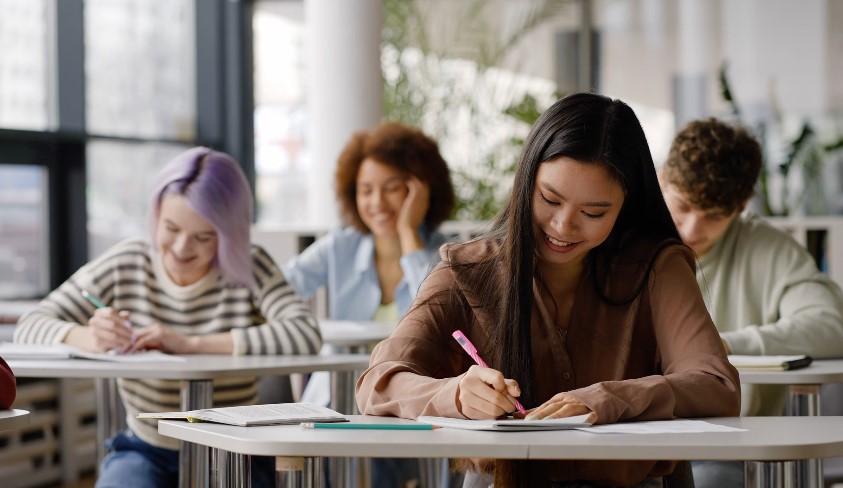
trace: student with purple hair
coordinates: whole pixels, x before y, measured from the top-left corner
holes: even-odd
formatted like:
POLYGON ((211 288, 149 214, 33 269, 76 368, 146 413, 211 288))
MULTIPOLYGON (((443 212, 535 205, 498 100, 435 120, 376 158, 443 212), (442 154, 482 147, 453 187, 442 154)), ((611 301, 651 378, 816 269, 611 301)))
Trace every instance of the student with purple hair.
MULTIPOLYGON (((229 155, 198 146, 177 156, 158 175, 150 199, 148 239, 131 239, 120 243, 81 268, 42 301, 37 308, 20 319, 14 335, 15 342, 52 344, 65 343, 94 352, 156 349, 175 354, 208 353, 242 355, 316 354, 321 346, 321 335, 310 309, 293 290, 266 251, 250 243, 252 194, 241 168, 229 155), (82 289, 99 298, 107 307, 96 308, 82 296, 82 289)), ((178 482, 178 441, 157 434, 157 422, 137 419, 139 411, 179 411, 178 382, 149 379, 120 379, 118 384, 129 428, 108 441, 109 452, 102 463, 96 487, 175 487, 178 482)), ((227 378, 224 385, 214 381, 214 407, 257 403, 256 378, 227 378)), ((253 469, 253 486, 272 485, 272 469, 253 469)))

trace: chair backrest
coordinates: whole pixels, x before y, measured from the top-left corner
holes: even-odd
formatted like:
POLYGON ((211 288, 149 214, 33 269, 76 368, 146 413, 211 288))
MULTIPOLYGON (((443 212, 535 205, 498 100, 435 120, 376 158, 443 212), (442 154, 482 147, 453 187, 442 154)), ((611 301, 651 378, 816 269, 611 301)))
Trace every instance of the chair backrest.
POLYGON ((663 477, 663 488, 694 488, 695 486, 690 461, 680 461, 677 465, 673 472, 669 475, 663 477))

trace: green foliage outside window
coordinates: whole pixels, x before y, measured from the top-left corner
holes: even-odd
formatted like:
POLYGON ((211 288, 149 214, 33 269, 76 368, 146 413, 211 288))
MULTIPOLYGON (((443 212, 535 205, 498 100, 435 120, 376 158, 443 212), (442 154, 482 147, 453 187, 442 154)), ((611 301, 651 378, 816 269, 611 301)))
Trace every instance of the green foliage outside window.
MULTIPOLYGON (((772 121, 762 121, 755 125, 754 130, 765 152, 765 164, 759 176, 757 196, 763 214, 770 216, 787 216, 797 210, 816 215, 828 213, 828 204, 823 185, 823 166, 835 153, 843 148, 843 137, 824 142, 820 139, 812 122, 808 120, 803 121, 797 135, 789 138, 784 137, 782 154, 778 156, 771 154, 766 140, 774 133, 783 137, 783 116, 774 100, 771 104, 774 108, 772 121), (791 195, 790 177, 801 169, 802 184, 798 195, 791 195), (781 194, 773 195, 771 189, 771 178, 776 173, 784 182, 781 186, 781 194)), ((722 97, 729 105, 733 115, 738 122, 746 126, 740 106, 734 95, 728 76, 727 64, 723 63, 719 72, 719 83, 722 97)))
POLYGON ((457 205, 454 218, 462 220, 488 220, 495 216, 508 196, 522 145, 531 125, 558 94, 550 81, 534 92, 525 89, 518 74, 501 68, 514 55, 519 44, 530 32, 556 18, 574 2, 567 0, 548 0, 524 2, 512 30, 507 33, 500 32, 491 20, 501 4, 490 0, 468 0, 456 2, 452 12, 460 17, 450 24, 453 31, 437 33, 440 47, 436 47, 428 27, 435 24, 425 16, 435 14, 428 3, 404 0, 384 0, 384 31, 382 54, 385 118, 419 127, 437 140, 452 169, 452 176, 457 194, 457 205), (443 34, 448 42, 441 42, 443 34))

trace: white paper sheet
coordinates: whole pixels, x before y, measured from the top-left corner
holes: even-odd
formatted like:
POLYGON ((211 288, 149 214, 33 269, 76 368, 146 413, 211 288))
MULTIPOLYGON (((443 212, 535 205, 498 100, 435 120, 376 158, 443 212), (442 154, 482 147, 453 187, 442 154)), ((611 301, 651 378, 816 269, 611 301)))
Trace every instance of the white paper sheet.
POLYGON ((747 429, 729 427, 698 420, 675 419, 677 420, 633 422, 620 423, 577 428, 577 430, 598 434, 602 433, 615 434, 653 434, 676 433, 733 432, 738 432, 747 431, 747 429))

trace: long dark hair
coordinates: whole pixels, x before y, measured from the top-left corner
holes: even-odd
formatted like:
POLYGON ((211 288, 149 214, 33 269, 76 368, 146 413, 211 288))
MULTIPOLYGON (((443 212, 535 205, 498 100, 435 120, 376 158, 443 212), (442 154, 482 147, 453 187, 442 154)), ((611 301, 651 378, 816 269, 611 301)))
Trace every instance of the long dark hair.
MULTIPOLYGON (((543 163, 563 156, 586 164, 604 165, 621 185, 625 195, 623 206, 616 222, 606 241, 588 253, 586 264, 598 295, 608 302, 620 304, 632 301, 640 294, 659 249, 654 249, 642 270, 640 281, 627 296, 613 296, 606 291, 613 259, 628 245, 640 243, 642 239, 658 243, 680 238, 661 193, 651 154, 642 128, 632 109, 622 101, 591 93, 579 93, 562 98, 541 115, 533 127, 525 143, 518 165, 510 198, 507 205, 498 216, 490 236, 500 241, 499 265, 508 278, 498 296, 498 310, 493 339, 497 352, 496 365, 506 377, 516 379, 521 387, 523 404, 536 407, 531 340, 531 313, 533 298, 532 288, 537 266, 537 244, 533 228, 533 194, 538 166, 543 163)), ((496 478, 507 486, 526 482, 526 468, 520 463, 497 463, 496 478)))

